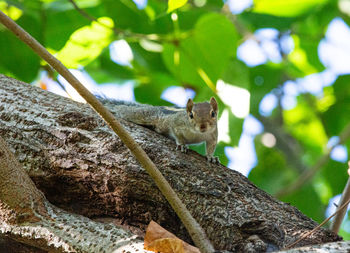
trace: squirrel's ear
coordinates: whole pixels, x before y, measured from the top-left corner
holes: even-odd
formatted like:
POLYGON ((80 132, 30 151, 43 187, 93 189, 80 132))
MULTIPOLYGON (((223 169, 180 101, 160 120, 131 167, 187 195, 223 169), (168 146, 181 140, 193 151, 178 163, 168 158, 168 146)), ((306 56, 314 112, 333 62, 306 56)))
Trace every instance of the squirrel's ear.
POLYGON ((211 96, 210 103, 214 111, 217 112, 218 110, 218 105, 216 100, 213 96, 212 98, 211 96))
POLYGON ((191 112, 193 108, 193 104, 194 106, 193 101, 190 97, 187 102, 186 108, 187 112, 191 112))

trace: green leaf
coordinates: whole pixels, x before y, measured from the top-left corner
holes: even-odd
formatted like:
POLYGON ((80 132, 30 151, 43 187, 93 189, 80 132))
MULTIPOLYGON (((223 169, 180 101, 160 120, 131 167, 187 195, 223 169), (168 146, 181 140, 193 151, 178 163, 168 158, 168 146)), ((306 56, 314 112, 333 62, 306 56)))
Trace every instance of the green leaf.
POLYGON ((329 109, 322 113, 322 120, 325 126, 327 132, 329 136, 338 136, 340 133, 349 122, 348 118, 350 114, 350 92, 349 87, 350 79, 350 75, 345 75, 343 76, 339 76, 333 85, 334 89, 335 103, 329 107, 329 109))
POLYGON ((133 71, 130 67, 124 66, 119 65, 112 61, 110 57, 109 50, 104 50, 102 54, 96 59, 85 67, 85 69, 97 83, 121 83, 125 81, 135 79, 135 75, 133 71))
POLYGON ((276 193, 288 183, 295 179, 297 175, 290 167, 288 167, 284 156, 278 149, 265 147, 261 142, 261 136, 257 136, 255 140, 255 144, 257 156, 259 162, 255 168, 253 168, 248 177, 252 182, 262 189, 266 191, 271 194, 276 193))
POLYGON ((348 215, 348 218, 343 224, 339 232, 339 234, 342 238, 343 236, 343 240, 348 241, 350 240, 350 233, 348 229, 344 229, 347 228, 348 228, 350 224, 349 217, 348 215))
POLYGON ((230 141, 231 139, 230 145, 234 146, 238 145, 243 129, 243 125, 244 119, 240 118, 238 118, 234 115, 233 114, 231 110, 229 110, 229 133, 230 141))
POLYGON ((168 68, 181 82, 190 84, 197 87, 205 85, 209 86, 213 89, 217 80, 222 76, 228 64, 230 59, 235 53, 237 38, 236 32, 230 21, 226 17, 219 14, 206 14, 199 19, 194 28, 192 36, 181 41, 179 47, 172 44, 164 44, 163 57, 165 63, 168 68))
POLYGON ((267 14, 250 12, 245 12, 237 16, 238 20, 244 23, 246 27, 250 28, 250 30, 255 30, 268 27, 275 28, 281 31, 289 30, 291 27, 291 25, 297 20, 293 17, 281 17, 267 14))
POLYGON ((234 58, 232 59, 231 59, 225 71, 222 76, 222 80, 226 83, 228 83, 238 87, 244 88, 248 90, 249 90, 250 86, 249 73, 249 69, 246 65, 239 61, 235 58, 234 58))
MULTIPOLYGON (((102 50, 106 47, 111 43, 113 34, 112 30, 94 21, 90 26, 85 26, 77 30, 71 35, 69 40, 63 48, 57 53, 56 57, 68 68, 75 68, 86 65, 95 59, 101 54, 102 50)), ((110 18, 100 18, 99 21, 111 27, 113 22, 110 18)))
POLYGON ((304 186, 295 193, 292 195, 287 196, 281 199, 282 201, 290 203, 291 205, 295 206, 303 213, 317 222, 321 222, 325 219, 324 215, 326 207, 321 201, 319 196, 312 185, 308 184, 308 185, 304 186), (314 207, 317 206, 317 208, 314 207))
POLYGON ((158 31, 154 29, 153 24, 147 14, 145 10, 139 10, 136 6, 133 1, 127 0, 117 0, 119 1, 111 0, 103 0, 104 5, 107 15, 115 21, 115 27, 123 29, 128 29, 131 31, 141 33, 150 33, 154 32, 157 33, 158 31))
POLYGON ((75 10, 71 10, 59 11, 55 9, 49 9, 47 12, 47 18, 45 34, 46 36, 45 46, 55 50, 60 50, 66 43, 69 39, 73 32, 85 25, 89 25, 91 22, 83 17, 75 10))
POLYGON ((168 8, 167 12, 169 13, 183 6, 187 3, 187 0, 168 0, 168 8))
POLYGON ((302 0, 304 1, 298 0, 254 0, 253 12, 269 14, 277 16, 293 17, 305 14, 309 12, 314 11, 315 8, 322 7, 322 5, 328 2, 328 0, 302 0))
MULTIPOLYGON (((301 47, 300 43, 300 39, 297 35, 293 35, 294 45, 294 50, 288 55, 288 59, 298 70, 301 75, 302 76, 298 75, 298 77, 300 77, 304 76, 318 72, 318 70, 314 65, 310 63, 310 56, 315 57, 312 55, 317 53, 317 50, 316 52, 317 45, 313 45, 315 46, 312 48, 309 47, 312 46, 312 42, 311 45, 309 42, 309 45, 308 49, 311 50, 309 49, 315 50, 308 53, 305 49, 301 47)), ((319 70, 323 70, 322 65, 321 68, 318 62, 318 64, 319 70)), ((303 47, 308 46, 304 42, 303 47)))
MULTIPOLYGON (((0 31, 0 64, 2 68, 13 74, 13 76, 26 82, 32 82, 37 75, 40 67, 40 58, 25 44, 16 37, 12 33, 7 30, 0 31)), ((31 34, 35 38, 39 39, 38 31, 36 29, 39 25, 37 20, 28 15, 24 15, 16 22, 20 25, 31 34)))
POLYGON ((290 110, 284 110, 283 113, 285 124, 286 129, 296 138, 307 147, 309 151, 314 152, 314 154, 320 154, 327 143, 328 139, 325 130, 321 121, 317 114, 312 110, 311 110, 307 100, 302 97, 299 97, 297 106, 290 110))
POLYGON ((251 99, 250 106, 252 115, 259 115, 259 105, 263 97, 268 93, 272 91, 272 89, 277 87, 280 83, 282 78, 283 72, 281 66, 272 64, 267 64, 259 66, 250 69, 250 89, 251 99))
POLYGON ((331 196, 334 196, 342 193, 348 179, 347 170, 347 166, 343 163, 338 162, 336 161, 330 160, 327 164, 326 166, 322 167, 321 174, 322 178, 329 184, 331 191, 332 189, 331 196))
POLYGON ((135 97, 138 102, 142 103, 146 103, 154 105, 172 105, 162 99, 161 100, 161 95, 165 89, 171 86, 181 86, 172 76, 165 73, 149 73, 149 75, 143 78, 143 82, 137 85, 134 90, 135 97))

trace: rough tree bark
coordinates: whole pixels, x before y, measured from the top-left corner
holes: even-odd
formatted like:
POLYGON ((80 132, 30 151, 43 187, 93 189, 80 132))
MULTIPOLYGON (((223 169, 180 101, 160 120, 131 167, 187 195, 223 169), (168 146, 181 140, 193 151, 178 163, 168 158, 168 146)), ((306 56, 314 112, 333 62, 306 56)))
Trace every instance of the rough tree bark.
MULTIPOLYGON (((36 185, 45 195, 50 202, 68 211, 89 217, 111 217, 132 228, 143 230, 151 219, 185 240, 190 240, 184 228, 146 172, 142 169, 128 150, 88 105, 78 103, 4 76, 0 74, 0 134, 9 145, 36 185)), ((208 164, 204 157, 192 151, 185 155, 175 150, 175 144, 170 140, 148 129, 123 121, 123 125, 141 145, 173 187, 181 199, 206 232, 216 249, 243 252, 250 250, 277 250, 296 240, 299 236, 315 227, 317 223, 308 218, 295 208, 272 197, 255 186, 239 173, 220 165, 208 164)), ((299 243, 299 246, 336 241, 342 239, 327 229, 320 229, 316 233, 299 243)))
POLYGON ((139 238, 123 228, 91 221, 88 219, 79 215, 72 215, 50 204, 36 187, 9 149, 4 140, 0 136, 0 235, 7 235, 6 240, 18 241, 28 245, 32 245, 36 248, 30 248, 20 245, 7 242, 2 248, 0 239, 0 248, 1 252, 43 252, 43 250, 53 252, 118 252, 136 249, 142 253, 143 247, 143 243, 139 238))

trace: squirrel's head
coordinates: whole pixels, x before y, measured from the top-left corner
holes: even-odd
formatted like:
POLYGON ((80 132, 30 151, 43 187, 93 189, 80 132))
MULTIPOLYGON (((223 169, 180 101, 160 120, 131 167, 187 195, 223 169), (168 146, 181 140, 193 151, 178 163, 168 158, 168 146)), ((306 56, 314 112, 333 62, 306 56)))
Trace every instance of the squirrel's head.
POLYGON ((217 102, 214 97, 211 97, 209 104, 208 102, 198 103, 194 104, 192 99, 189 99, 187 103, 186 109, 189 121, 194 127, 196 130, 203 133, 211 130, 215 127, 216 127, 217 122, 218 108, 217 102))

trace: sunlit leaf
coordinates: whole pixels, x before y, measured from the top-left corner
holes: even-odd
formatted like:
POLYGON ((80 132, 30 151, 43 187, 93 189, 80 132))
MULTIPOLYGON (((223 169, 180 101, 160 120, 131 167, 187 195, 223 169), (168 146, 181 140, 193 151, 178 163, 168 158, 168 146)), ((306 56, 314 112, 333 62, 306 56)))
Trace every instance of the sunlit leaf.
POLYGON ((309 61, 307 52, 302 48, 300 46, 300 42, 299 38, 295 35, 293 35, 294 45, 294 49, 288 56, 289 61, 294 64, 294 66, 299 69, 298 70, 301 75, 300 77, 303 76, 318 72, 317 70, 309 61))
POLYGON ((48 9, 47 13, 47 17, 45 34, 46 36, 45 46, 56 50, 60 50, 66 44, 73 32, 82 27, 90 24, 91 23, 88 19, 83 19, 79 13, 75 10, 68 10, 60 11, 56 9, 48 9))
MULTIPOLYGON (((72 34, 69 40, 62 50, 57 53, 57 57, 66 67, 71 68, 75 68, 86 65, 92 61, 99 56, 103 49, 111 43, 113 34, 112 30, 94 21, 90 26, 86 26, 78 30, 72 34)), ((112 26, 113 22, 108 18, 100 18, 101 22, 103 22, 112 26)))
POLYGON ((321 121, 315 113, 309 108, 304 100, 300 99, 298 105, 294 108, 290 110, 285 110, 283 113, 285 121, 286 127, 292 134, 296 138, 312 151, 322 152, 328 140, 326 133, 321 121))
POLYGON ((273 15, 278 16, 292 17, 302 15, 314 10, 314 8, 320 7, 329 0, 254 0, 254 5, 253 12, 269 14, 273 15))
POLYGON ((15 20, 19 19, 23 12, 22 10, 13 5, 10 5, 8 4, 4 1, 0 1, 0 11, 1 11, 12 19, 15 20))
POLYGON ((126 66, 122 66, 112 61, 108 50, 105 50, 101 55, 85 67, 85 69, 94 80, 98 83, 114 83, 118 84, 126 81, 135 79, 135 76, 133 72, 130 68, 126 66))
POLYGON ((168 9, 167 11, 168 13, 173 11, 183 6, 187 3, 187 0, 168 0, 168 9))

